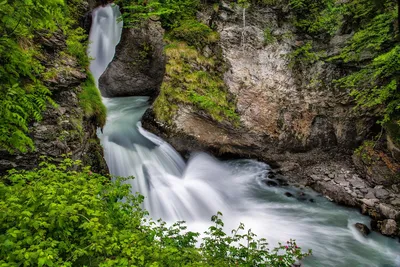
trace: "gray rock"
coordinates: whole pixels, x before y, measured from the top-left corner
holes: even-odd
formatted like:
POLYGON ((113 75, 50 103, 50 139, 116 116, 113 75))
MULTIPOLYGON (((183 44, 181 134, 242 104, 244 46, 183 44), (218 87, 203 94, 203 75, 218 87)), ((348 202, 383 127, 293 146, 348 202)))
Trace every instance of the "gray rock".
POLYGON ((362 199, 361 202, 370 207, 373 207, 375 204, 376 203, 380 202, 379 201, 378 199, 362 199))
POLYGON ((358 180, 351 180, 351 185, 352 183, 353 187, 358 188, 364 188, 366 187, 365 183, 361 180, 357 179, 358 180))
POLYGON ((388 204, 379 203, 379 210, 383 216, 384 216, 387 218, 396 220, 400 218, 400 211, 392 206, 388 204))
POLYGON ((139 29, 124 29, 122 35, 120 44, 117 46, 115 56, 113 60, 109 65, 99 80, 99 85, 102 95, 106 97, 131 96, 155 96, 159 91, 163 78, 165 70, 165 56, 163 52, 164 45, 163 38, 163 30, 159 22, 150 21, 139 29))
POLYGON ((346 187, 347 187, 351 184, 347 181, 343 181, 339 183, 341 185, 339 186, 346 187))
POLYGON ((391 201, 391 204, 395 206, 400 206, 400 195, 399 197, 391 201))
POLYGON ((368 191, 368 192, 365 196, 366 199, 376 199, 376 197, 373 192, 372 190, 370 191, 368 191))
POLYGON ((387 219, 382 222, 380 228, 380 232, 384 235, 390 236, 394 236, 397 234, 398 230, 397 224, 395 220, 391 219, 387 219))
POLYGON ((328 197, 337 203, 342 204, 348 206, 356 206, 356 202, 357 203, 355 199, 352 195, 345 191, 345 189, 335 184, 332 181, 327 183, 325 182, 318 182, 310 186, 314 189, 319 192, 328 197))
POLYGON ((321 180, 325 177, 324 176, 316 175, 310 175, 310 178, 314 180, 315 181, 321 180))
POLYGON ((370 229, 364 224, 360 223, 356 223, 355 226, 357 230, 365 236, 366 236, 370 234, 370 229))
POLYGON ((388 197, 389 196, 389 192, 386 190, 382 188, 375 188, 374 192, 375 196, 379 199, 384 199, 388 197))

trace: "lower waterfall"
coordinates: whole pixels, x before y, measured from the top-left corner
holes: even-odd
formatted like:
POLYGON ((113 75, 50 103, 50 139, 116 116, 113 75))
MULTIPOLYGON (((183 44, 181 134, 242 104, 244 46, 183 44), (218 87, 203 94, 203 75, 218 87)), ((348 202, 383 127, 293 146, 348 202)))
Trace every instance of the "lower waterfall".
MULTIPOLYGON (((337 206, 311 190, 288 187, 270 187, 265 183, 270 169, 267 164, 251 160, 240 160, 220 161, 204 153, 193 154, 187 163, 167 142, 141 128, 140 119, 149 106, 147 97, 123 97, 121 98, 102 98, 108 112, 106 126, 98 134, 104 148, 105 159, 112 175, 136 178, 127 180, 132 186, 133 193, 138 192, 145 197, 143 205, 153 219, 161 218, 169 223, 178 220, 186 220, 191 231, 204 232, 210 224, 210 217, 219 210, 224 214, 223 219, 227 230, 236 228, 241 221, 261 237, 266 237, 271 245, 276 245, 279 241, 284 242, 292 237, 304 249, 313 249, 313 255, 305 259, 304 266, 400 266, 400 246, 396 242, 377 233, 373 233, 365 238, 352 226, 357 222, 368 224, 369 218, 352 209, 337 206), (286 197, 285 192, 297 195, 301 192, 307 196, 304 200, 286 197)), ((93 59, 90 68, 97 81, 113 57, 116 45, 121 35, 122 23, 115 20, 120 14, 117 6, 100 7, 93 11, 93 23, 90 36, 91 44, 89 54, 93 59)))

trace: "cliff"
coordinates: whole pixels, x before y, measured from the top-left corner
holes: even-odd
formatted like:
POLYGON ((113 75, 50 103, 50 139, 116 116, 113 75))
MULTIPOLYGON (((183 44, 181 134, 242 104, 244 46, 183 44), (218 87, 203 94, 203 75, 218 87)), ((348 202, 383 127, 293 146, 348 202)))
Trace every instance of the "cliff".
MULTIPOLYGON (((40 57, 40 61, 43 66, 42 75, 39 80, 50 90, 53 103, 48 103, 46 109, 42 115, 42 120, 29 124, 29 136, 33 141, 35 150, 25 153, 17 152, 11 153, 5 150, 0 150, 0 175, 5 174, 10 168, 25 169, 32 169, 37 167, 43 155, 53 161, 61 161, 65 154, 72 158, 81 160, 84 164, 92 166, 93 171, 104 174, 108 172, 103 156, 103 152, 95 131, 105 123, 105 111, 99 95, 87 70, 86 65, 80 58, 69 51, 68 36, 72 36, 72 31, 78 29, 79 24, 75 24, 74 28, 68 33, 60 30, 53 32, 36 32, 34 37, 36 52, 40 57)), ((88 2, 82 2, 76 7, 79 12, 73 16, 80 17, 89 10, 88 2)), ((86 50, 84 37, 78 47, 86 59, 86 50)))
MULTIPOLYGON (((374 219, 373 228, 391 237, 398 233, 396 223, 400 218, 400 191, 396 168, 388 168, 397 162, 391 155, 397 148, 388 149, 385 135, 380 141, 383 152, 374 152, 364 146, 352 154, 365 140, 379 133, 376 123, 377 117, 373 110, 355 109, 356 103, 348 90, 338 86, 334 81, 353 70, 352 66, 326 60, 337 55, 353 34, 351 30, 339 29, 331 36, 324 35, 314 38, 299 30, 293 23, 293 14, 287 10, 269 5, 252 5, 246 9, 224 2, 217 5, 205 5, 197 13, 197 22, 190 21, 182 24, 179 28, 170 30, 161 42, 162 32, 143 28, 139 40, 143 40, 143 35, 159 35, 156 39, 147 38, 147 47, 157 47, 157 52, 165 42, 166 65, 162 83, 155 80, 141 83, 146 92, 129 90, 124 95, 158 95, 151 109, 147 111, 142 121, 144 127, 162 137, 184 155, 197 150, 207 151, 222 157, 240 157, 255 158, 268 163, 292 182, 311 187, 338 203, 359 208, 374 219), (369 151, 373 159, 367 162, 364 155, 369 151)), ((133 77, 139 72, 146 72, 141 63, 134 67, 130 63, 129 68, 120 68, 119 76, 133 77)), ((122 63, 118 51, 126 51, 127 44, 135 42, 126 40, 117 48, 117 61, 114 65, 122 63)), ((136 45, 134 54, 145 55, 145 46, 136 45)), ((106 81, 113 78, 108 76, 114 72, 111 67, 100 80, 106 81)), ((155 62, 158 54, 151 51, 147 62, 155 62)))

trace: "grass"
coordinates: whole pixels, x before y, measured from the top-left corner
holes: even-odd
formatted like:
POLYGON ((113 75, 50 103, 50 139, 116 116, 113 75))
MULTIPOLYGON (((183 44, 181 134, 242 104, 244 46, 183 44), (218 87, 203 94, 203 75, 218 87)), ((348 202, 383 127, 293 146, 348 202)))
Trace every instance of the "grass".
POLYGON ((86 81, 83 86, 83 89, 79 95, 79 102, 84 112, 86 118, 93 118, 98 126, 103 127, 106 121, 106 115, 107 113, 106 108, 102 102, 101 96, 99 91, 95 85, 94 79, 92 75, 88 73, 88 77, 86 81))
POLYGON ((207 114, 214 120, 219 122, 224 121, 230 122, 234 125, 238 125, 239 121, 239 115, 235 112, 236 106, 232 96, 231 98, 222 78, 222 74, 217 68, 218 59, 214 56, 209 58, 202 56, 200 52, 194 47, 188 45, 185 41, 170 41, 165 50, 168 60, 166 68, 166 77, 161 87, 161 91, 153 106, 156 117, 161 121, 170 124, 174 115, 178 109, 178 104, 181 103, 191 105, 199 110, 203 110, 207 114))

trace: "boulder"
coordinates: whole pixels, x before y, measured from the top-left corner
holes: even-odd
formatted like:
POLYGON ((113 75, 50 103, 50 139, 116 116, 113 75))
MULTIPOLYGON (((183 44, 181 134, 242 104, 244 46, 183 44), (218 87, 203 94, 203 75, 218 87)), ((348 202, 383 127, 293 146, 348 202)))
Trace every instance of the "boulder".
POLYGON ((116 53, 114 58, 100 78, 99 83, 101 94, 105 97, 138 96, 155 96, 158 94, 163 78, 165 70, 165 57, 163 51, 164 46, 163 37, 164 31, 159 22, 148 21, 143 27, 127 29, 123 29, 121 40, 116 49, 116 53))
POLYGON ((387 219, 382 222, 380 226, 380 231, 383 235, 390 236, 394 236, 396 235, 398 231, 398 227, 396 221, 392 219, 387 219))
POLYGON ((365 236, 369 235, 370 234, 370 230, 365 224, 359 223, 357 223, 354 225, 359 232, 365 236))

